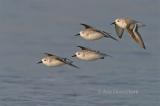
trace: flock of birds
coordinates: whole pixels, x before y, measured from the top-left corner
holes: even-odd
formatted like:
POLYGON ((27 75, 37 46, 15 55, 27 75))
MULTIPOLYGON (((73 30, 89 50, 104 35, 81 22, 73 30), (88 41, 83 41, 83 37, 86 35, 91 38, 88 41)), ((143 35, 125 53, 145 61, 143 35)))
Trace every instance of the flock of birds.
MULTIPOLYGON (((118 18, 111 24, 115 26, 115 31, 119 38, 121 39, 125 29, 127 30, 131 38, 137 43, 142 47, 140 48, 146 49, 144 42, 141 36, 138 31, 138 28, 141 27, 145 26, 144 24, 138 21, 134 20, 130 18, 118 18)), ((82 25, 86 28, 85 29, 80 31, 79 33, 74 36, 79 36, 86 40, 95 41, 93 40, 98 40, 104 37, 113 39, 114 40, 118 40, 112 36, 111 35, 110 33, 103 31, 97 29, 89 25, 85 24, 80 24, 82 25)), ((75 53, 72 57, 75 57, 81 60, 87 61, 91 61, 100 59, 104 59, 105 56, 110 56, 110 55, 103 53, 99 51, 95 50, 86 47, 80 46, 76 46, 80 48, 80 50, 76 52, 75 53)), ((43 53, 46 55, 37 63, 42 63, 47 66, 54 67, 61 66, 66 64, 76 68, 80 68, 79 67, 73 64, 73 61, 67 58, 60 57, 56 55, 48 53, 43 53)))

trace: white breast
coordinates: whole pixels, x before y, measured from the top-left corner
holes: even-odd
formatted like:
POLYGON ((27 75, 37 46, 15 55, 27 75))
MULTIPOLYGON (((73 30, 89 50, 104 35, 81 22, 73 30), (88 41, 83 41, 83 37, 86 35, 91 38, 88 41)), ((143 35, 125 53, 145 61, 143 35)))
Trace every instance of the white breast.
POLYGON ((123 29, 127 27, 128 24, 125 18, 119 18, 115 20, 116 24, 117 25, 121 28, 123 28, 123 29))
POLYGON ((117 23, 118 26, 124 29, 125 27, 126 29, 127 25, 125 22, 121 22, 117 23))
POLYGON ((82 60, 90 61, 99 59, 100 57, 101 59, 101 55, 97 53, 88 51, 87 53, 86 51, 82 54, 84 55, 80 55, 76 58, 78 58, 82 60))

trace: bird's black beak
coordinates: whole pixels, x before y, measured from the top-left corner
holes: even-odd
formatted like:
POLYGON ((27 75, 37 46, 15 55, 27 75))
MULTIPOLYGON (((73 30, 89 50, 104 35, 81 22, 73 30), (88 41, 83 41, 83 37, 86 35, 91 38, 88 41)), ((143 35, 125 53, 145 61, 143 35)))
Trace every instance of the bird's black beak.
POLYGON ((76 55, 72 55, 72 57, 76 57, 76 55))
POLYGON ((113 22, 109 25, 113 25, 114 24, 115 25, 117 23, 113 22))
POLYGON ((73 35, 75 36, 79 36, 81 34, 77 33, 79 34, 73 35))
POLYGON ((36 63, 38 64, 43 63, 41 62, 43 61, 39 61, 39 62, 36 63))

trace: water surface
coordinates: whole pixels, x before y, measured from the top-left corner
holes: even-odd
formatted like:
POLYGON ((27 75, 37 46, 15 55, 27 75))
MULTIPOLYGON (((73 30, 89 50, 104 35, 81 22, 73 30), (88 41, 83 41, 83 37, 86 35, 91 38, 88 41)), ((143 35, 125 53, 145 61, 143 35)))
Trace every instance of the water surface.
POLYGON ((131 1, 125 0, 78 0, 0 0, 0 65, 0 105, 3 106, 160 106, 160 91, 159 93, 160 86, 160 47, 159 36, 160 32, 159 21, 160 14, 159 9, 160 4, 159 0, 150 1, 152 0, 135 0, 131 1), (81 28, 80 23, 84 23, 92 25, 100 29, 110 32, 115 36, 114 28, 110 24, 116 17, 131 17, 140 21, 144 22, 147 26, 139 30, 146 44, 147 50, 142 49, 130 39, 127 33, 124 34, 123 39, 118 42, 110 39, 104 39, 93 42, 88 42, 78 37, 72 36, 78 33, 81 28), (113 56, 112 58, 108 57, 103 60, 96 61, 90 63, 77 60, 72 58, 79 67, 82 67, 78 70, 69 66, 65 66, 57 68, 49 68, 43 65, 37 65, 36 62, 42 57, 44 52, 56 53, 57 55, 70 58, 70 57, 78 48, 75 47, 78 45, 86 46, 100 50, 113 56))

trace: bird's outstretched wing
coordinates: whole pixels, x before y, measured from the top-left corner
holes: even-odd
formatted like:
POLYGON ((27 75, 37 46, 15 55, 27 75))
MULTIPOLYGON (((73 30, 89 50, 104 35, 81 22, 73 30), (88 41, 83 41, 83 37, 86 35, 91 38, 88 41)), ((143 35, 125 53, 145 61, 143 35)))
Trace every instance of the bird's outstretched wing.
POLYGON ((65 63, 75 68, 79 69, 79 67, 71 63, 65 63))
POLYGON ((85 50, 94 51, 96 51, 89 48, 82 46, 78 45, 80 46, 76 46, 82 49, 80 50, 85 50))
POLYGON ((49 56, 55 56, 53 54, 49 53, 44 53, 44 55, 49 56))
POLYGON ((82 49, 80 50, 86 50, 98 53, 100 53, 100 51, 95 50, 82 46, 76 46, 82 49))
POLYGON ((132 25, 131 23, 131 25, 127 27, 127 31, 128 31, 132 39, 137 43, 144 49, 145 49, 145 45, 143 41, 141 36, 138 31, 138 25, 136 24, 132 25))
POLYGON ((105 53, 103 53, 99 51, 95 50, 82 46, 76 46, 82 49, 80 50, 86 50, 94 52, 104 56, 108 56, 113 57, 105 53))
POLYGON ((58 56, 50 53, 44 53, 45 56, 50 56, 56 59, 61 57, 58 56))
POLYGON ((110 24, 115 26, 115 31, 118 37, 121 39, 124 31, 124 29, 118 26, 115 21, 110 24))
POLYGON ((115 29, 116 33, 121 40, 124 30, 124 29, 119 27, 119 26, 115 24, 115 29))
POLYGON ((78 68, 79 70, 79 67, 73 64, 72 65, 73 61, 67 58, 65 58, 57 57, 56 59, 62 62, 75 68, 78 68))
POLYGON ((104 35, 104 37, 113 39, 114 40, 119 41, 117 39, 113 37, 110 33, 103 31, 100 32, 104 35))
POLYGON ((85 29, 92 28, 94 28, 92 26, 85 24, 81 23, 81 25, 85 27, 85 29))

